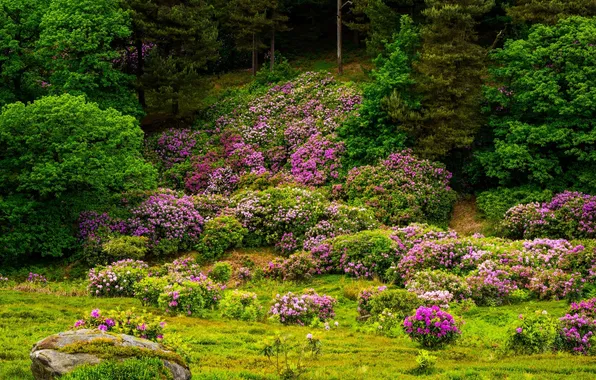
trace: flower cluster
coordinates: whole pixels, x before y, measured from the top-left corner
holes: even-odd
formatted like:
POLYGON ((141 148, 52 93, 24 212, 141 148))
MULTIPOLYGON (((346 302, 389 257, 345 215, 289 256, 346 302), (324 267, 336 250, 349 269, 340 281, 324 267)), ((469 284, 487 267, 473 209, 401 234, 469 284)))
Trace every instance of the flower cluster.
POLYGON ((165 167, 169 168, 176 164, 184 161, 191 156, 193 149, 197 143, 196 137, 197 133, 193 132, 189 129, 171 128, 161 133, 156 142, 155 152, 162 161, 165 167))
POLYGON ((458 338, 461 332, 453 316, 436 306, 430 307, 419 307, 414 315, 406 317, 403 323, 404 331, 415 341, 426 347, 434 348, 443 346, 453 342, 458 338))
POLYGON ((211 308, 218 304, 222 297, 222 292, 225 288, 225 285, 218 284, 214 282, 205 275, 201 274, 198 277, 191 276, 190 280, 186 280, 172 283, 164 287, 158 298, 158 306, 169 313, 192 315, 202 313, 204 309, 211 308))
POLYGON ((47 284, 47 280, 45 276, 35 273, 30 272, 27 279, 27 282, 31 283, 40 284, 47 284))
POLYGON ((278 319, 282 324, 291 324, 308 325, 314 320, 325 321, 334 317, 335 315, 333 307, 338 302, 333 298, 326 295, 318 295, 314 290, 310 289, 300 296, 297 296, 290 292, 282 296, 278 294, 275 299, 274 304, 268 313, 278 319))
POLYGON ((105 267, 101 266, 90 269, 88 276, 88 290, 91 296, 129 297, 134 295, 134 285, 148 275, 148 265, 142 261, 135 261, 131 259, 115 262, 105 267))
POLYGON ((92 310, 88 315, 81 319, 76 321, 73 327, 76 329, 97 329, 101 331, 118 333, 130 335, 158 342, 163 339, 163 331, 165 327, 165 322, 161 321, 157 318, 154 318, 152 314, 147 314, 143 312, 138 312, 134 308, 124 311, 116 310, 112 310, 104 314, 98 309, 92 310))
POLYGON ((505 234, 513 238, 524 238, 529 239, 539 237, 564 238, 568 239, 581 238, 596 238, 596 196, 575 192, 566 191, 553 197, 550 202, 528 204, 515 206, 507 211, 502 227, 505 234))
POLYGON ((380 286, 375 288, 365 289, 360 292, 358 296, 358 313, 361 318, 368 318, 371 314, 371 306, 369 302, 373 297, 386 290, 388 288, 385 286, 380 286))
POLYGON ((561 348, 576 353, 587 354, 588 350, 592 347, 592 338, 596 332, 596 298, 577 303, 572 303, 570 309, 566 315, 560 319, 561 328, 559 333, 561 340, 561 348))

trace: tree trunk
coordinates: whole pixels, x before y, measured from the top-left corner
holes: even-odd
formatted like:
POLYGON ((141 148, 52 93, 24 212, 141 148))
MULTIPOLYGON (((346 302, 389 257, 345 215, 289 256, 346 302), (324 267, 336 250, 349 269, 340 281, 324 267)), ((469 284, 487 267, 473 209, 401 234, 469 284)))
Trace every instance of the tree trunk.
POLYGON ((254 33, 253 34, 253 38, 252 57, 252 75, 255 76, 256 76, 256 66, 257 66, 256 62, 257 58, 256 45, 256 37, 254 33))
POLYGON ((146 108, 146 103, 145 92, 142 84, 141 83, 141 78, 144 73, 144 66, 143 45, 142 40, 138 39, 135 42, 135 46, 137 50, 137 68, 136 72, 137 82, 137 93, 139 102, 144 110, 146 108))
POLYGON ((271 41, 271 48, 270 55, 271 53, 270 62, 270 71, 272 71, 274 70, 275 60, 275 27, 272 28, 271 41))
POLYGON ((338 74, 341 75, 343 74, 342 49, 342 4, 343 0, 337 0, 337 56, 338 74))

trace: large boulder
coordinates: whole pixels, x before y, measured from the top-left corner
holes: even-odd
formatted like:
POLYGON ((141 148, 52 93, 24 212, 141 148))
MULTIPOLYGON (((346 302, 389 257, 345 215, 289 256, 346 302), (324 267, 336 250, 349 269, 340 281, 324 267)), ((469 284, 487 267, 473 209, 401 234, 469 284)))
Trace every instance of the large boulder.
POLYGON ((177 354, 166 349, 158 343, 128 335, 107 333, 97 330, 83 329, 79 330, 62 332, 48 337, 36 343, 29 354, 32 361, 31 367, 34 378, 40 380, 50 380, 61 376, 71 371, 77 367, 85 364, 94 365, 106 359, 121 360, 140 354, 153 356, 161 358, 165 365, 172 373, 174 380, 188 380, 192 377, 189 368, 177 354), (102 352, 102 347, 107 348, 106 352, 102 352))

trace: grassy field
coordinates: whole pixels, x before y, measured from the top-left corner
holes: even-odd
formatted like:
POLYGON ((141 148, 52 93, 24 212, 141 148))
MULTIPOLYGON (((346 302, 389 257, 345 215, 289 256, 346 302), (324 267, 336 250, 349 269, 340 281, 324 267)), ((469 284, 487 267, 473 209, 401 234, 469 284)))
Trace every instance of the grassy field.
MULTIPOLYGON (((366 332, 356 320, 357 306, 354 296, 360 288, 375 283, 330 275, 316 278, 309 284, 296 284, 265 281, 241 286, 245 290, 255 291, 267 308, 275 294, 290 291, 298 292, 307 287, 311 287, 321 294, 330 294, 339 300, 336 311, 339 328, 326 331, 322 328, 302 327, 286 327, 269 320, 257 323, 223 320, 217 310, 210 311, 204 318, 179 317, 164 317, 168 325, 166 332, 176 332, 187 338, 191 349, 193 379, 251 379, 276 378, 274 368, 262 354, 263 339, 279 331, 302 341, 309 332, 322 339, 323 353, 316 361, 310 362, 304 378, 317 379, 397 379, 420 378, 449 379, 596 379, 596 358, 563 354, 550 354, 530 356, 515 356, 504 349, 505 341, 518 314, 544 309, 554 315, 563 315, 568 305, 564 302, 540 302, 490 308, 475 308, 461 314, 465 321, 462 337, 454 346, 433 353, 438 357, 437 370, 432 375, 416 376, 416 357, 419 347, 402 334, 392 338, 366 332)), ((85 287, 82 283, 63 283, 41 292, 25 287, 0 291, 0 379, 31 379, 29 351, 35 342, 51 334, 69 329, 74 321, 94 308, 104 309, 142 307, 139 301, 131 298, 93 298, 82 295, 85 287)), ((148 308, 155 314, 160 314, 160 310, 148 308)))

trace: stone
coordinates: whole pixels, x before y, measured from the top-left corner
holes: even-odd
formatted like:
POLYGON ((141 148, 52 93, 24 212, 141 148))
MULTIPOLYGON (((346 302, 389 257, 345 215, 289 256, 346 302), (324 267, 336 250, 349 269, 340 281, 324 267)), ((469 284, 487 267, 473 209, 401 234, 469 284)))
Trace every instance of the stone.
MULTIPOLYGON (((29 354, 32 361, 31 368, 34 378, 38 380, 52 380, 72 371, 79 366, 88 364, 95 365, 104 360, 100 355, 91 353, 67 353, 59 350, 68 346, 85 344, 95 342, 106 342, 123 349, 123 355, 110 359, 123 360, 131 357, 125 353, 126 347, 135 347, 141 349, 154 351, 162 356, 171 356, 176 354, 164 348, 161 344, 144 339, 128 335, 107 333, 99 330, 81 329, 82 330, 67 331, 52 335, 36 343, 29 354)), ((188 366, 175 361, 162 358, 164 364, 171 372, 174 380, 191 380, 191 374, 188 366)))

